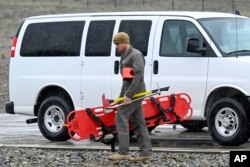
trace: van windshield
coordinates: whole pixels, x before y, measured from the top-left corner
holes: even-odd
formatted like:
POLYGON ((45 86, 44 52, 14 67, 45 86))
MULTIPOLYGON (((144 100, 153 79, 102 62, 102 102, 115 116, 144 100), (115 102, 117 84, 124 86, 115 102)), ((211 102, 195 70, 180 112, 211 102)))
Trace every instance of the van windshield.
POLYGON ((201 19, 199 20, 202 25, 207 31, 209 34, 211 38, 220 50, 221 51, 223 56, 225 57, 238 56, 250 56, 250 19, 248 18, 243 18, 236 17, 232 18, 219 18, 205 19, 201 19))

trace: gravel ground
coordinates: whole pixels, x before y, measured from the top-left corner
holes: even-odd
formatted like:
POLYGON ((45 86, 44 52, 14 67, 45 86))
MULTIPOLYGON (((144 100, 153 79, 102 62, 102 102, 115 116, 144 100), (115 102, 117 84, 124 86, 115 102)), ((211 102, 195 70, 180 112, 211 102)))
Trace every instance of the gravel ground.
POLYGON ((160 152, 154 153, 153 157, 153 161, 148 163, 142 162, 132 162, 127 160, 117 161, 110 161, 106 158, 112 153, 108 151, 94 151, 84 150, 80 151, 64 150, 46 149, 28 148, 24 148, 8 147, 2 146, 4 147, 0 147, 0 166, 3 167, 45 167, 49 166, 54 167, 91 167, 115 167, 122 166, 155 167, 166 167, 170 166, 179 167, 209 167, 207 166, 216 167, 222 166, 224 167, 229 166, 229 154, 225 154, 193 153, 174 153, 160 152))

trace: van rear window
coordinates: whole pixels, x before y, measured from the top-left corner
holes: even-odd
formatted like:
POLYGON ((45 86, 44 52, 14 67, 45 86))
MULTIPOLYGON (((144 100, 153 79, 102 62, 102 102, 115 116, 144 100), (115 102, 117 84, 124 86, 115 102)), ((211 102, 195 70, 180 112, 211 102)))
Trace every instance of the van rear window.
POLYGON ((83 30, 85 23, 84 21, 73 21, 69 22, 59 22, 37 23, 29 24, 25 32, 21 46, 20 55, 25 57, 32 56, 40 56, 38 57, 45 56, 79 56, 80 54, 81 43, 83 30))

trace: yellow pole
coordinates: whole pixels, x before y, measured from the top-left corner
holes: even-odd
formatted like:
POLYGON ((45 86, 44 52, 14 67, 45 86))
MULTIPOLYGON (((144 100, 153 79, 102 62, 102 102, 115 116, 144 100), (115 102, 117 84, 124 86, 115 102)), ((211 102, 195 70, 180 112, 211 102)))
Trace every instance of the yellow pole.
MULTIPOLYGON (((144 96, 150 94, 152 94, 152 91, 150 90, 148 91, 147 91, 135 94, 133 97, 133 99, 136 98, 144 96)), ((124 97, 121 97, 113 99, 114 101, 114 102, 118 103, 124 100, 124 97)))

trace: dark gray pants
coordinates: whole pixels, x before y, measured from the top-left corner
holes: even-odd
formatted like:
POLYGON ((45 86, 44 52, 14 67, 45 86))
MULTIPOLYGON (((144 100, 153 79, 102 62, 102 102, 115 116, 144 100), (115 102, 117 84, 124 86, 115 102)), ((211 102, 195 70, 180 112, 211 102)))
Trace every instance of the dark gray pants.
POLYGON ((119 151, 117 151, 121 154, 129 154, 129 122, 128 124, 129 116, 132 121, 135 127, 135 131, 137 136, 137 140, 141 155, 144 156, 148 156, 152 155, 152 151, 151 140, 150 141, 148 130, 146 126, 145 119, 143 113, 142 104, 141 106, 142 101, 138 101, 128 105, 120 106, 116 114, 116 128, 118 133, 119 147, 119 151))

